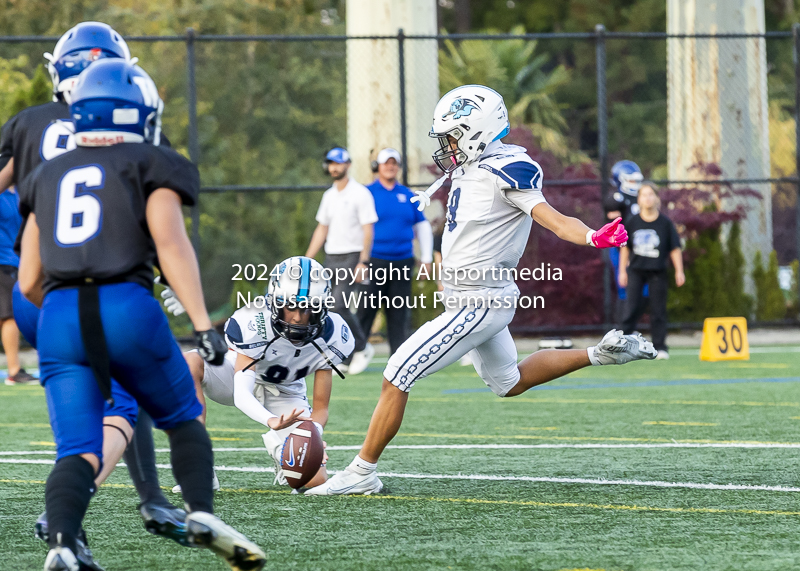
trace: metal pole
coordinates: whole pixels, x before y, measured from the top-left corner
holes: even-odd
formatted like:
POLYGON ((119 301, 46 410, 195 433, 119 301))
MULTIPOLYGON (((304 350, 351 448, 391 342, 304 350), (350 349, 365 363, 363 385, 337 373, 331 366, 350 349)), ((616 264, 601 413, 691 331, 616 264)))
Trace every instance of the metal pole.
MULTIPOLYGON (((200 155, 197 121, 197 99, 195 69, 195 31, 189 27, 186 31, 187 65, 188 118, 188 138, 190 159, 195 165, 199 165, 200 155)), ((191 240, 195 251, 199 256, 200 240, 199 226, 200 222, 200 209, 199 200, 191 209, 191 219, 192 225, 191 240)))
MULTIPOLYGON (((796 256, 800 260, 800 23, 794 23, 792 28, 793 38, 793 57, 795 77, 795 113, 796 165, 797 189, 796 212, 796 256)), ((800 284, 798 284, 798 303, 800 307, 800 284)))
MULTIPOLYGON (((608 139, 607 111, 606 72, 606 59, 605 28, 601 23, 595 26, 596 40, 596 65, 597 87, 597 116, 598 138, 598 156, 600 164, 600 173, 601 201, 605 198, 609 190, 608 139)), ((614 322, 614 310, 612 303, 611 281, 613 278, 611 274, 611 267, 607 250, 603 252, 604 267, 603 272, 603 295, 604 321, 607 328, 614 322)))
POLYGON ((402 181, 404 185, 408 185, 408 164, 406 124, 406 90, 405 67, 405 51, 404 47, 405 41, 405 35, 402 27, 398 32, 397 38, 398 44, 399 72, 400 121, 401 146, 402 164, 402 181))

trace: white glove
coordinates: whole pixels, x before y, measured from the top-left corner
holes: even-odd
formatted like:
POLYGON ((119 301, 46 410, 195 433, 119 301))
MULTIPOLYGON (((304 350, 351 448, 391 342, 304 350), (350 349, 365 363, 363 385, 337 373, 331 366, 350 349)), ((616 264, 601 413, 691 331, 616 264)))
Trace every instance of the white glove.
POLYGON ((419 211, 424 211, 425 208, 430 205, 431 199, 425 191, 416 191, 416 196, 411 198, 410 201, 413 203, 418 203, 417 207, 419 211))
MULTIPOLYGON (((168 312, 172 313, 175 317, 185 313, 185 309, 173 291, 167 285, 161 294, 164 305, 168 312)), ((154 283, 161 283, 161 276, 155 277, 154 283)))
POLYGON ((413 203, 418 203, 417 207, 419 211, 423 211, 430 203, 433 195, 446 181, 449 178, 450 174, 446 174, 439 178, 424 191, 416 191, 416 196, 409 199, 413 203))

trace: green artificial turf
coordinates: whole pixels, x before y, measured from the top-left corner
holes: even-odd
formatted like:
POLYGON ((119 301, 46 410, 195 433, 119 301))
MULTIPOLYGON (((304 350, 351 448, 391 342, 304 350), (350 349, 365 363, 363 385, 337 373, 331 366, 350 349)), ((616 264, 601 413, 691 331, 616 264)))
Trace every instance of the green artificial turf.
MULTIPOLYGON (((673 351, 672 360, 584 370, 519 397, 503 400, 488 392, 471 367, 453 366, 421 382, 412 391, 405 420, 394 445, 444 446, 439 448, 388 448, 378 471, 407 476, 383 476, 386 492, 374 497, 302 497, 272 485, 272 473, 229 471, 223 467, 272 467, 264 451, 216 451, 222 489, 216 496, 217 513, 264 548, 269 557, 268 569, 295 570, 340 569, 699 570, 784 570, 800 568, 800 492, 758 489, 693 489, 688 484, 800 487, 800 351, 789 348, 754 354, 748 362, 701 363, 691 351, 673 351), (457 448, 467 445, 563 445, 549 448, 457 448), (591 482, 516 480, 512 478, 583 479, 591 482), (798 443, 798 448, 764 447, 764 443, 798 443), (456 478, 406 477, 412 475, 460 476, 456 478), (683 443, 707 447, 664 447, 683 443), (636 445, 640 447, 600 447, 596 445, 636 445), (477 479, 473 476, 501 477, 505 480, 477 479)), ((84 523, 96 558, 109 570, 220 570, 228 568, 209 552, 188 549, 146 533, 136 512, 137 498, 124 468, 118 468, 93 500, 84 523)), ((52 460, 52 455, 1 455, 0 471, 0 570, 41 570, 47 547, 33 538, 32 524, 43 508, 43 485, 51 465, 17 463, 22 460, 52 460)), ((54 451, 43 391, 38 387, 0 387, 0 451, 54 451)), ((366 374, 336 382, 325 439, 330 447, 360 445, 380 390, 381 365, 376 362, 366 374)), ((207 419, 216 448, 260 448, 262 429, 236 410, 210 403, 207 419)), ((331 449, 329 468, 344 469, 357 451, 331 449)), ((165 489, 175 484, 169 469, 160 471, 165 489)), ((166 448, 166 438, 159 432, 156 446, 166 448)), ((158 452, 158 462, 168 464, 168 453, 158 452)))

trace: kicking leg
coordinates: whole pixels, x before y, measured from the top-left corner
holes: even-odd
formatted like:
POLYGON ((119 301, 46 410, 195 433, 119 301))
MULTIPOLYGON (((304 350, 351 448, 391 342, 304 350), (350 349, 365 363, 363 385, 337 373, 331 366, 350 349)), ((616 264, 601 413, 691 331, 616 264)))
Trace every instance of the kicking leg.
POLYGON ((545 350, 534 353, 519 364, 520 380, 505 396, 516 396, 534 387, 590 365, 599 365, 624 364, 631 361, 644 359, 653 360, 657 354, 652 344, 639 335, 624 335, 618 330, 612 330, 605 335, 599 344, 584 350, 545 350))

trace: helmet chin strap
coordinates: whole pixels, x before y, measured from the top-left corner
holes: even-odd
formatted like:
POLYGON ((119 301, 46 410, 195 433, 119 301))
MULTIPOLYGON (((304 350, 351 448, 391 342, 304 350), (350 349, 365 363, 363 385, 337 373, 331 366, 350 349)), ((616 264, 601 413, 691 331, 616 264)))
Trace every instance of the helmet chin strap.
POLYGON ((345 379, 344 374, 337 368, 326 354, 317 344, 314 340, 309 341, 319 352, 325 360, 338 375, 343 379, 345 379))
POLYGON ((261 354, 257 359, 253 359, 242 371, 246 371, 258 362, 264 359, 267 351, 271 345, 281 337, 276 334, 274 338, 266 344, 261 354))

